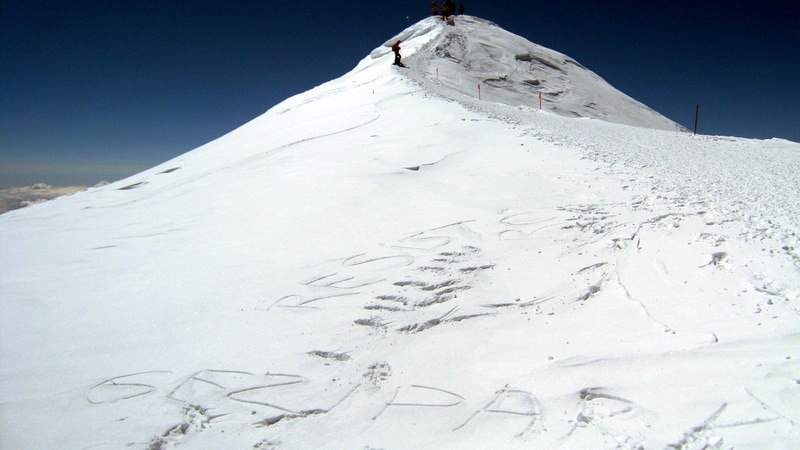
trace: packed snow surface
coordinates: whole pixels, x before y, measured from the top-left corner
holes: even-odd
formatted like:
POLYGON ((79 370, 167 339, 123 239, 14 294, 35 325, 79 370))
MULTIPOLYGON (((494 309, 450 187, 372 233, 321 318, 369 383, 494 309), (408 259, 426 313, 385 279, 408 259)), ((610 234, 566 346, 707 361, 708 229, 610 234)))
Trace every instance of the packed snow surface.
POLYGON ((0 399, 0 440, 3 448, 187 448, 387 448, 679 448, 800 448, 800 145, 786 141, 692 135, 617 91, 569 58, 530 43, 478 18, 459 17, 454 28, 429 18, 399 34, 410 69, 393 68, 389 48, 383 44, 347 75, 287 100, 228 135, 166 163, 122 181, 0 216, 0 399), (528 100, 539 88, 546 93, 543 111, 528 100), (479 101, 471 88, 487 84, 479 101))

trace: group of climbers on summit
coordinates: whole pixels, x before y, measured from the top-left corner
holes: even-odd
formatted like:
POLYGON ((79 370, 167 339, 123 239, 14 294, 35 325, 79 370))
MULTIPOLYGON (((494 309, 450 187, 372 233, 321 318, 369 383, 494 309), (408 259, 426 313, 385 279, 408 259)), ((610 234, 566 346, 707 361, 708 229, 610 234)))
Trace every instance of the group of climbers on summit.
POLYGON ((441 10, 435 1, 430 3, 431 16, 441 16, 443 20, 447 21, 457 11, 459 15, 463 15, 465 10, 464 4, 461 2, 456 10, 455 2, 451 0, 442 1, 441 10))

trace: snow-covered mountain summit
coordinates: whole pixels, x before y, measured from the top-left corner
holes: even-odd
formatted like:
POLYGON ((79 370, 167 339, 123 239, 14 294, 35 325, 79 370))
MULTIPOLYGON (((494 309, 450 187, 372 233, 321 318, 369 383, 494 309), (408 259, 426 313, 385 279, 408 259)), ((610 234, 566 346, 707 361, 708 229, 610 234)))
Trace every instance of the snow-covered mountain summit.
POLYGON ((692 135, 646 124, 656 113, 619 107, 625 98, 612 90, 595 89, 620 101, 593 120, 561 117, 600 111, 583 105, 584 80, 601 85, 578 66, 477 19, 463 17, 452 28, 429 18, 401 33, 410 69, 396 69, 384 44, 344 76, 289 99, 224 137, 123 181, 0 215, 0 443, 8 448, 288 448, 625 448, 797 448, 800 444, 800 275, 800 145, 792 142, 692 135), (563 82, 564 94, 550 96, 543 112, 515 101, 530 96, 523 81, 535 76, 544 90, 563 82), (503 76, 479 101, 469 87, 503 76))
MULTIPOLYGON (((477 85, 481 85, 483 99, 512 106, 538 107, 538 94, 542 92, 543 108, 567 117, 589 117, 616 123, 666 130, 684 130, 682 127, 614 88, 601 78, 568 56, 533 43, 503 29, 491 22, 471 16, 459 16, 457 26, 441 26, 441 21, 436 18, 426 19, 401 33, 396 39, 423 38, 428 42, 414 52, 408 63, 414 68, 414 74, 436 74, 436 79, 443 87, 476 97, 477 85)), ((378 48, 372 55, 377 58, 386 52, 378 48)))

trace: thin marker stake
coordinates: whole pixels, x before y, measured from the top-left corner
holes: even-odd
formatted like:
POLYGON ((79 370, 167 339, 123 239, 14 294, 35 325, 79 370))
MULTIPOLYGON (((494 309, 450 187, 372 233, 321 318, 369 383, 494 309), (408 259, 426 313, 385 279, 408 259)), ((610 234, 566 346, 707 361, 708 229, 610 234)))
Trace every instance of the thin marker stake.
POLYGON ((478 92, 479 100, 481 100, 481 86, 482 85, 478 84, 478 92))
POLYGON ((697 134, 698 124, 700 110, 700 106, 698 103, 696 106, 695 122, 694 127, 694 132, 695 136, 697 134))

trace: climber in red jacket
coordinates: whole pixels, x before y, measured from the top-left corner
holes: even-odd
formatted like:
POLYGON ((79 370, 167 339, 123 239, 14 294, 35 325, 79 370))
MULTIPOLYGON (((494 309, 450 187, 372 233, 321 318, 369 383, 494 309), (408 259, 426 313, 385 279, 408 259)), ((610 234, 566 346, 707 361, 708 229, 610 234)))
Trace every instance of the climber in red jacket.
POLYGON ((401 40, 399 40, 394 44, 393 44, 391 48, 395 55, 395 60, 393 64, 398 66, 401 67, 407 67, 402 63, 401 59, 400 50, 400 46, 401 40))

